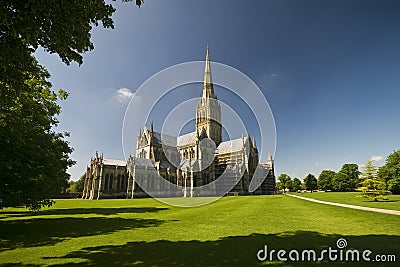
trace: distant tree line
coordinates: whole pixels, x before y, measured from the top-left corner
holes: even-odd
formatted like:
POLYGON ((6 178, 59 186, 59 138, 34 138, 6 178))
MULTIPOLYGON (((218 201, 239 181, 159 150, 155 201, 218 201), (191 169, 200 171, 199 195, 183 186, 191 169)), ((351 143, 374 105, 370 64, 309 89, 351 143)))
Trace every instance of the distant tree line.
POLYGON ((83 193, 84 185, 84 181, 86 177, 86 174, 83 174, 80 178, 79 180, 75 181, 71 180, 70 182, 69 180, 69 186, 66 190, 65 192, 68 193, 83 193))
POLYGON ((303 179, 303 183, 297 178, 292 179, 289 175, 285 174, 278 175, 278 179, 277 186, 279 190, 288 191, 308 190, 312 191, 317 189, 325 191, 346 192, 361 191, 365 197, 371 197, 375 199, 382 198, 390 193, 395 194, 400 194, 400 149, 390 154, 387 158, 384 166, 379 168, 373 165, 373 161, 371 160, 361 167, 356 164, 344 164, 338 172, 331 170, 323 170, 317 179, 313 174, 309 174, 303 179), (359 170, 360 167, 362 171, 359 170))

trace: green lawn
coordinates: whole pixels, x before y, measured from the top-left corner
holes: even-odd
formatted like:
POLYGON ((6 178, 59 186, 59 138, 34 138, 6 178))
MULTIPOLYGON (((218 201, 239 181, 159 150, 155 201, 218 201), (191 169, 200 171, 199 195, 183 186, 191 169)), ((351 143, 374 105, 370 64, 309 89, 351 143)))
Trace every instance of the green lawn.
POLYGON ((400 210, 400 195, 392 195, 388 196, 389 200, 374 201, 370 199, 361 198, 361 193, 357 192, 317 192, 309 193, 302 193, 304 194, 292 193, 292 194, 310 198, 326 201, 354 205, 386 209, 396 210, 400 210))
MULTIPOLYGON (((256 253, 266 244, 271 249, 311 249, 320 250, 330 246, 336 249, 336 240, 342 236, 348 241, 348 248, 364 250, 369 249, 375 253, 394 254, 400 261, 400 216, 361 211, 313 203, 283 195, 270 196, 240 197, 225 197, 209 205, 193 208, 182 208, 169 206, 152 199, 116 200, 60 200, 51 208, 35 213, 29 212, 22 208, 0 210, 0 265, 16 264, 21 265, 95 265, 112 266, 117 265, 162 266, 208 266, 212 265, 237 266, 246 266, 257 265, 256 253)), ((328 262, 321 265, 337 265, 328 262)))

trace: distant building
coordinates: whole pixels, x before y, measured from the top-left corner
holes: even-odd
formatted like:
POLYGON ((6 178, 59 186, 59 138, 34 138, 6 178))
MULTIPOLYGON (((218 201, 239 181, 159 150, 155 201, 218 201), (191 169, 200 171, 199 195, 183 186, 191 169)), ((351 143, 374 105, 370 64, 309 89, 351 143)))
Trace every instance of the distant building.
POLYGON ((206 62, 202 94, 196 110, 196 130, 190 133, 176 137, 155 132, 151 123, 150 128, 145 127, 138 135, 135 156, 130 156, 127 161, 103 158, 103 155, 99 156, 97 152, 87 168, 83 194, 84 199, 145 197, 150 190, 152 196, 169 197, 182 197, 209 196, 225 194, 231 195, 270 194, 275 192, 274 161, 269 153, 267 162, 260 163, 255 139, 251 139, 249 135, 229 141, 222 141, 221 108, 217 97, 214 93, 208 47, 206 53, 206 62), (264 180, 260 186, 250 193, 249 186, 255 172, 264 180), (146 192, 138 185, 145 185, 146 192), (216 179, 222 175, 225 179, 216 179), (158 179, 161 175, 165 179, 158 179), (203 186, 203 190, 198 189, 203 186))

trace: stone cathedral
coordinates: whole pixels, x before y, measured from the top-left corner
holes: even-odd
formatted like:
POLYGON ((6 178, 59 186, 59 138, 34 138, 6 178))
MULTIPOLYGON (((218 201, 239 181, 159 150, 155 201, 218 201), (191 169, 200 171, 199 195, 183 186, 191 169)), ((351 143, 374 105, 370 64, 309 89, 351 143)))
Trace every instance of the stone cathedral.
POLYGON ((211 73, 209 53, 207 46, 203 88, 196 112, 196 127, 193 132, 176 137, 160 133, 153 130, 153 123, 138 133, 135 155, 129 157, 128 161, 105 158, 97 153, 91 160, 86 172, 83 195, 84 199, 145 197, 150 195, 161 197, 187 197, 229 195, 270 194, 275 192, 274 162, 269 152, 267 162, 259 162, 258 151, 255 138, 251 138, 249 134, 244 135, 240 138, 227 141, 222 140, 221 108, 214 90, 211 73), (249 191, 249 186, 256 171, 263 181, 256 190, 249 191), (221 175, 225 179, 218 179, 221 175))

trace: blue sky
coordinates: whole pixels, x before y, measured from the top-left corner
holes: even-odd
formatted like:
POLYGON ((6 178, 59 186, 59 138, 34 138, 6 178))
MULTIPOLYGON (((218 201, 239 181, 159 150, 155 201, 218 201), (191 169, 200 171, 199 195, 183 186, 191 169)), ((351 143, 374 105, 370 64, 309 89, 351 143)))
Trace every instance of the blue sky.
MULTIPOLYGON (((36 53, 40 63, 46 66, 52 75, 51 80, 55 88, 62 88, 70 92, 69 99, 61 103, 63 111, 59 118, 59 130, 71 132, 70 141, 75 150, 71 157, 78 163, 69 170, 74 180, 78 179, 97 149, 109 158, 123 158, 121 139, 123 118, 128 101, 118 98, 118 89, 125 88, 130 90, 122 91, 127 97, 151 76, 169 66, 189 61, 204 60, 206 43, 210 48, 211 60, 229 65, 248 75, 261 89, 271 108, 276 122, 277 142, 275 157, 276 176, 283 172, 302 179, 309 172, 318 175, 322 169, 338 170, 344 162, 362 164, 374 156, 385 157, 394 150, 400 149, 400 85, 400 1, 286 1, 182 1, 146 1, 140 10, 131 3, 114 2, 117 10, 113 17, 115 24, 115 30, 97 28, 92 31, 92 39, 96 49, 85 54, 83 65, 74 64, 67 66, 55 55, 46 54, 40 48, 36 53)), ((132 133, 132 138, 136 138, 137 133, 132 133)), ((382 159, 377 165, 384 164, 382 159)))

